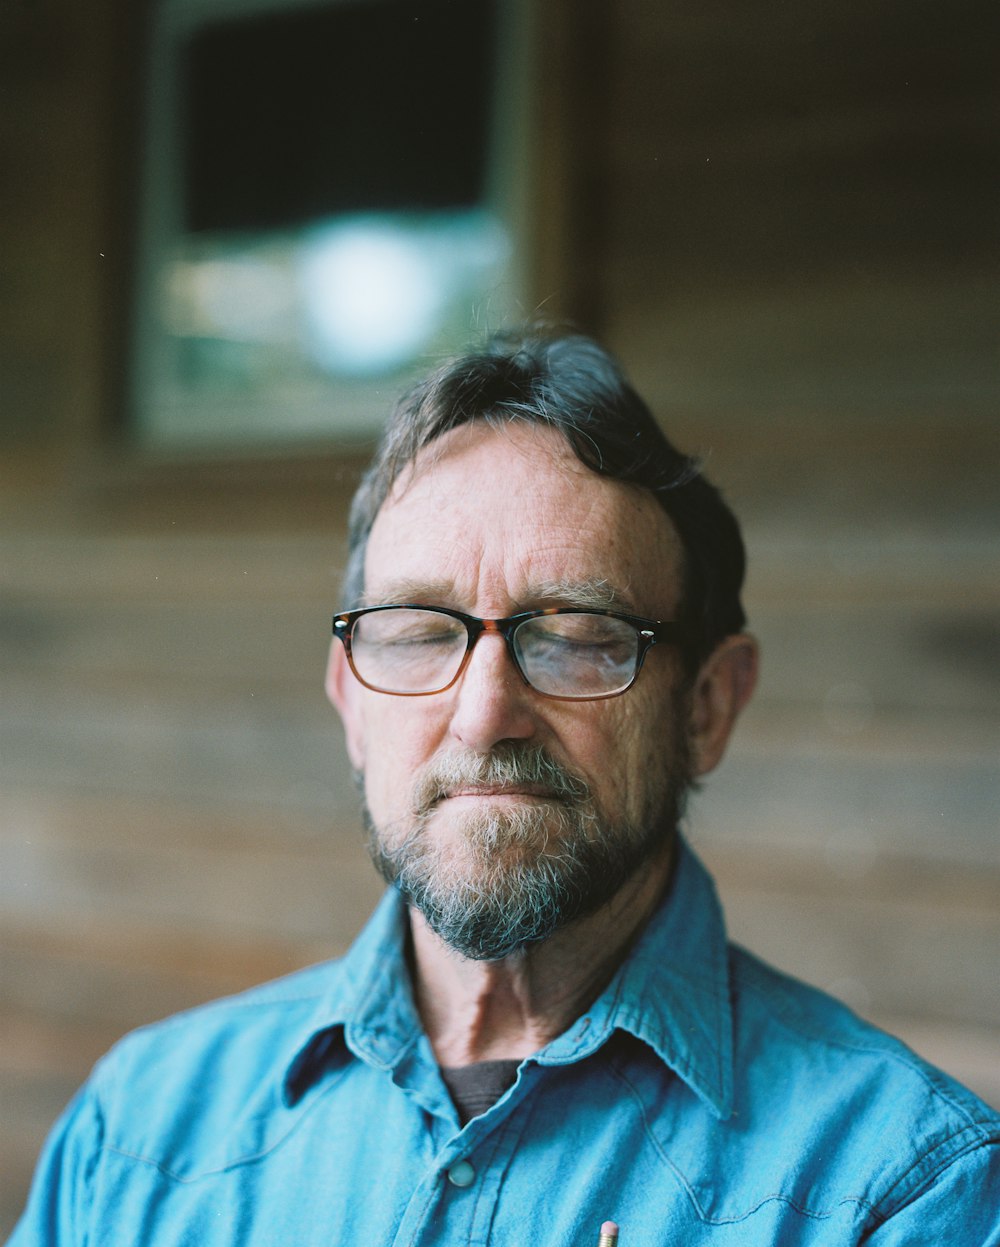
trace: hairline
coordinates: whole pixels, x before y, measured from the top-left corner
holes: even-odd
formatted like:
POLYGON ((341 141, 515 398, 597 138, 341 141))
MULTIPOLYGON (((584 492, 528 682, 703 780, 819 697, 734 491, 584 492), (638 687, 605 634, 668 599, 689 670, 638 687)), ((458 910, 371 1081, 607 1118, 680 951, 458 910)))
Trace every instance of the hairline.
MULTIPOLYGON (((506 424, 521 423, 557 432, 580 466, 599 480, 614 481, 651 497, 668 524, 678 552, 679 597, 676 612, 682 616, 686 608, 689 554, 675 519, 658 491, 638 481, 597 471, 581 454, 571 433, 578 431, 542 413, 489 409, 460 422, 434 431, 424 440, 409 445, 409 454, 402 454, 399 447, 388 460, 388 471, 373 473, 362 482, 362 490, 381 477, 381 496, 366 525, 349 550, 344 579, 346 610, 381 604, 369 595, 366 584, 365 564, 370 536, 382 511, 409 487, 416 472, 431 470, 446 450, 438 444, 448 434, 482 423, 498 434, 506 424)), ((620 591, 605 580, 607 591, 597 590, 598 581, 589 582, 594 594, 586 604, 596 609, 628 609, 628 613, 636 613, 635 603, 624 599, 620 591)), ((533 596, 560 598, 560 587, 573 583, 556 580, 547 584, 555 591, 548 594, 540 592, 533 596)), ((372 467, 382 466, 377 459, 372 467)))

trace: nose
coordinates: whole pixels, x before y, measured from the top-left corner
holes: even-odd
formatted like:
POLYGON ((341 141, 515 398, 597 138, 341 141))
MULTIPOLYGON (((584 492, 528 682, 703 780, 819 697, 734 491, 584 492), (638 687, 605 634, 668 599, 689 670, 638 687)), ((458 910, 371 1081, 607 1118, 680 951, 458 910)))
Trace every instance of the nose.
POLYGON ((453 690, 454 704, 450 728, 452 735, 465 747, 481 753, 487 752, 502 740, 529 739, 536 731, 534 696, 515 666, 504 637, 495 632, 485 632, 479 636, 459 680, 453 690))

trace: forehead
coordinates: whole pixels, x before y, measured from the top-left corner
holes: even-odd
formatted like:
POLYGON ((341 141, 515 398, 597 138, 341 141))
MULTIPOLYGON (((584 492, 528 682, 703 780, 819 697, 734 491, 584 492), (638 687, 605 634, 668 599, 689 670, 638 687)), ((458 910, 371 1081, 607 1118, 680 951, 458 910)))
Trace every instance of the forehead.
POLYGON ((572 598, 574 585, 590 595, 598 586, 609 602, 638 613, 663 615, 676 605, 681 547, 671 522, 648 490, 597 475, 579 461, 561 433, 547 427, 516 422, 496 429, 476 420, 437 439, 402 476, 377 515, 368 543, 365 569, 366 597, 370 602, 438 598, 438 603, 468 610, 501 612, 572 598))

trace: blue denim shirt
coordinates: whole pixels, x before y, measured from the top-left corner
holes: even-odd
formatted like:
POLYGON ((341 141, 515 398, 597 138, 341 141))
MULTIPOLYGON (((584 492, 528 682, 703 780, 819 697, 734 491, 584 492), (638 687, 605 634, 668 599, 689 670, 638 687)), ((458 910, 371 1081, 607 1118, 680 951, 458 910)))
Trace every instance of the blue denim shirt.
POLYGON ((315 1247, 349 1243, 365 1247, 595 1247, 603 1220, 621 1224, 621 1247, 869 1244, 974 1247, 1000 1244, 1000 1115, 831 999, 770 969, 728 943, 712 883, 695 857, 683 845, 668 896, 602 996, 563 1034, 521 1065, 515 1083, 494 1106, 461 1129, 414 1007, 405 960, 406 914, 391 891, 346 958, 134 1033, 104 1058, 53 1133, 42 1158, 29 1206, 11 1241, 15 1245, 315 1247))

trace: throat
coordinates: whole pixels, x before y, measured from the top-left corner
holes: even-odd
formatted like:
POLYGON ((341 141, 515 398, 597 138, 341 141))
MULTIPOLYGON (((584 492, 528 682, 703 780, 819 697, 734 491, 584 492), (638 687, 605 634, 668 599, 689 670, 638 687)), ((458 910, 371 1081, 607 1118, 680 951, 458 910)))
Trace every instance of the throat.
POLYGON ((412 971, 417 1008, 439 1065, 449 1068, 496 1060, 519 1060, 534 1054, 569 1028, 604 990, 646 924, 666 886, 670 863, 669 848, 639 872, 596 912, 496 960, 470 958, 457 953, 417 908, 410 908, 412 971))

